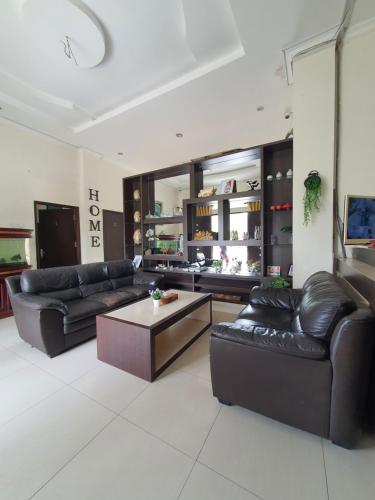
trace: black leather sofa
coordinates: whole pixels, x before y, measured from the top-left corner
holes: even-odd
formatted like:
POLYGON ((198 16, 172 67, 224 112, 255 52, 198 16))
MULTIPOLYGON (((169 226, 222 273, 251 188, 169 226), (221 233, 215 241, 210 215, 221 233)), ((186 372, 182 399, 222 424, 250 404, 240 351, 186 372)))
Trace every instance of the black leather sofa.
POLYGON ((96 315, 106 312, 146 297, 149 289, 158 287, 164 276, 140 271, 135 271, 131 260, 114 261, 28 271, 23 272, 20 276, 6 277, 6 283, 18 330, 22 339, 52 357, 57 355, 69 348, 95 336, 96 332, 96 315))
POLYGON ((213 393, 222 403, 239 405, 277 420, 324 437, 341 446, 351 449, 355 444, 358 431, 366 423, 370 373, 374 357, 375 324, 372 311, 343 280, 326 272, 319 272, 308 278, 302 289, 289 289, 255 288, 251 293, 249 303, 234 322, 214 325, 210 340, 210 358, 213 393))

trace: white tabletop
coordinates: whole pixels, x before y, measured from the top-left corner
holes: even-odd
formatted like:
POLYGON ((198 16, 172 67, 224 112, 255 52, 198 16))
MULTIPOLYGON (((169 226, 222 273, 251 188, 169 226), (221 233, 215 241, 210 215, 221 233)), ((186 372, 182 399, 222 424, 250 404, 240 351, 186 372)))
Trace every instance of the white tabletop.
POLYGON ((178 293, 178 299, 168 304, 162 305, 158 307, 154 307, 151 297, 141 300, 104 314, 105 316, 142 326, 151 327, 160 322, 174 315, 182 309, 207 296, 207 294, 180 290, 167 290, 178 293))

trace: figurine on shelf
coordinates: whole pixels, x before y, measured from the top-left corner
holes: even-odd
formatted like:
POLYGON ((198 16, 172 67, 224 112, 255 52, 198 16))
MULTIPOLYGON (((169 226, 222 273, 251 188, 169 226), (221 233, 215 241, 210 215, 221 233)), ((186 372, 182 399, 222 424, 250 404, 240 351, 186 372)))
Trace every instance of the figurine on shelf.
POLYGON ((231 230, 231 240, 237 240, 239 239, 238 235, 238 231, 237 230, 233 230, 232 232, 231 230))
POLYGON ((286 178, 291 179, 293 178, 293 170, 291 169, 289 169, 286 174, 286 178))
POLYGON ((155 237, 154 232, 154 230, 150 228, 146 231, 145 235, 147 239, 148 237, 148 241, 154 241, 155 237))
POLYGON ((267 175, 267 178, 266 176, 267 181, 273 181, 273 175, 267 175))
POLYGON ((199 190, 198 197, 201 198, 214 196, 216 194, 217 188, 213 186, 199 190))
POLYGON ((281 172, 279 170, 276 175, 276 180, 281 180, 282 178, 283 177, 281 172))
POLYGON ((243 232, 243 240, 248 240, 249 238, 249 232, 243 232))
POLYGON ((250 180, 246 181, 251 191, 257 189, 260 184, 258 180, 259 179, 253 179, 255 180, 250 180))
POLYGON ((261 237, 261 227, 257 225, 255 225, 254 228, 254 239, 259 240, 261 237))

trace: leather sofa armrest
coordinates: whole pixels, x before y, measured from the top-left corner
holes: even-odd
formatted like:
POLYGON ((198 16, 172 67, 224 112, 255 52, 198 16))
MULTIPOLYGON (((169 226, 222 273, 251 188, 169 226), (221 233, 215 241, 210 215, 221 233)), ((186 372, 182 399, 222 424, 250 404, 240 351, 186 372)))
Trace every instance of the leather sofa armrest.
POLYGON ((162 281, 164 277, 165 276, 157 273, 146 272, 142 271, 136 271, 134 275, 133 276, 133 284, 136 285, 147 285, 151 287, 151 288, 155 288, 159 286, 162 281))
POLYGON ((250 293, 250 303, 253 305, 262 306, 266 306, 289 310, 293 311, 297 308, 302 296, 302 289, 278 288, 270 288, 254 287, 250 293))
POLYGON ((19 306, 34 310, 56 310, 60 312, 65 315, 68 314, 68 310, 65 304, 60 300, 48 297, 38 295, 34 294, 24 293, 18 293, 13 296, 13 301, 19 306))
POLYGON ((216 337, 225 340, 238 343, 247 346, 266 350, 282 354, 297 356, 310 359, 326 359, 329 353, 327 345, 323 342, 310 336, 305 334, 265 327, 251 325, 241 321, 232 323, 220 323, 212 326, 212 338, 216 337))
POLYGON ((333 378, 331 400, 331 417, 330 428, 331 440, 338 445, 351 449, 355 445, 359 429, 366 423, 366 414, 369 401, 369 389, 371 381, 371 368, 374 362, 375 334, 375 319, 369 308, 361 308, 342 319, 335 328, 330 345, 330 355, 333 371, 333 378))

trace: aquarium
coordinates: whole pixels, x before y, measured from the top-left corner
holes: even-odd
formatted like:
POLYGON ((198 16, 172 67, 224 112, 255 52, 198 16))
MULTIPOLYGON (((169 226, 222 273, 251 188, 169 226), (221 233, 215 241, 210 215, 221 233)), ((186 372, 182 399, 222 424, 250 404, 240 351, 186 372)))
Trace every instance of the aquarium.
POLYGON ((18 267, 28 265, 30 264, 29 239, 27 238, 0 238, 0 267, 18 267))

